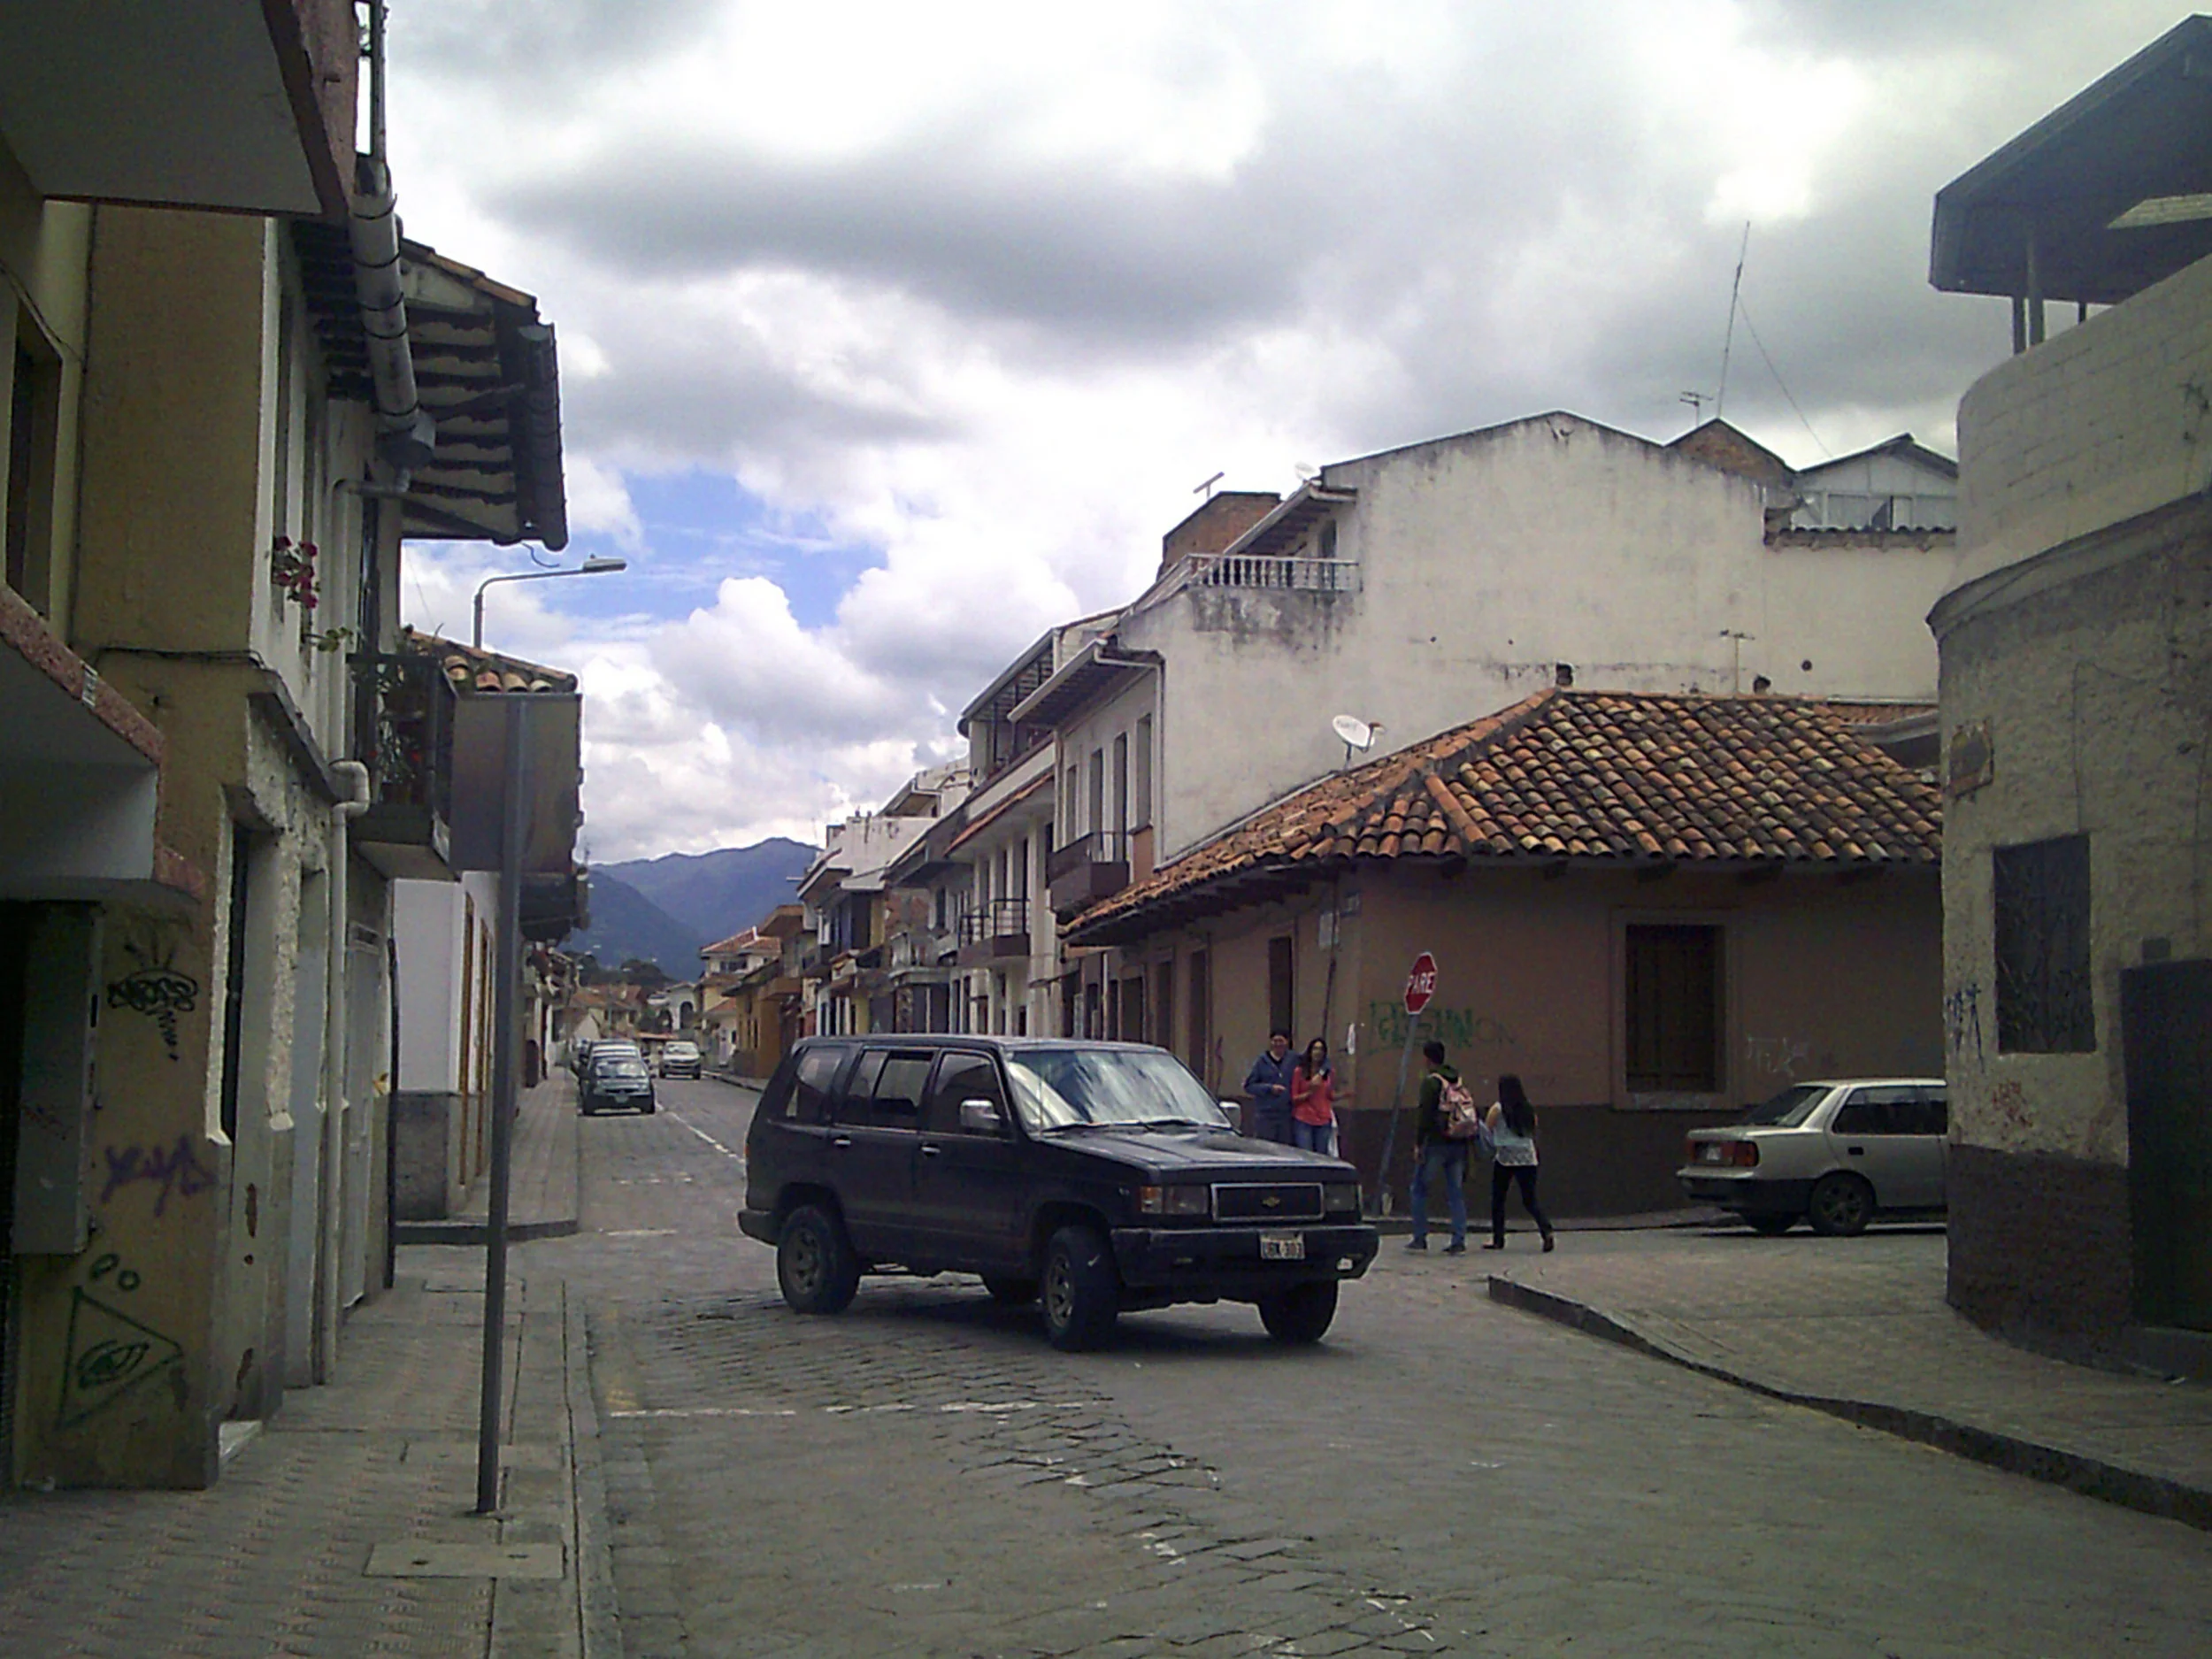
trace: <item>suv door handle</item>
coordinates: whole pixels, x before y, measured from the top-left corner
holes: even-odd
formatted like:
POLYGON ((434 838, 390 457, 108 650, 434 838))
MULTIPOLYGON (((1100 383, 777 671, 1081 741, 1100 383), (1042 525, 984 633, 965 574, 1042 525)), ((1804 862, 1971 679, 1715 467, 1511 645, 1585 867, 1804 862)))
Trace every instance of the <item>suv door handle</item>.
POLYGON ((923 1143, 918 1149, 922 1156, 933 1158, 941 1156, 941 1148, 934 1143, 923 1143))
POLYGON ((1863 1156, 1865 1148, 1862 1146, 1855 1145, 1847 1148, 1847 1156, 1856 1157, 1863 1156))
POLYGON ((846 1134, 833 1137, 830 1144, 833 1148, 849 1148, 853 1143, 851 1138, 846 1134))

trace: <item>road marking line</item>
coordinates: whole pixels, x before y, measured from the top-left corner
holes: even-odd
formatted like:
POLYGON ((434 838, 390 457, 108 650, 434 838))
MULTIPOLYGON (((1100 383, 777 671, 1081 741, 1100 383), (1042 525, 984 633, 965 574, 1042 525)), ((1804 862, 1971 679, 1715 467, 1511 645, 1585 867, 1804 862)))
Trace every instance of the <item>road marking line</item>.
POLYGON ((743 1163, 743 1155, 740 1152, 734 1152, 677 1113, 669 1112, 663 1115, 687 1130, 712 1148, 725 1156, 743 1163))

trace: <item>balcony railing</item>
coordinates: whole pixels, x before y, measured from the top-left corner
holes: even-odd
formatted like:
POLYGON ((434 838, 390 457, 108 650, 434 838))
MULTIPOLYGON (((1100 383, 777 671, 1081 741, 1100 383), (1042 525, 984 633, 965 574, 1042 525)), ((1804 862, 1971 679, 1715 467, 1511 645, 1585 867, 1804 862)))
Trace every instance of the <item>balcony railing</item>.
POLYGON ((1295 557, 1236 555, 1193 555, 1190 559, 1192 585, 1198 587, 1286 590, 1328 593, 1353 593, 1361 590, 1360 566, 1358 561, 1295 557))
POLYGON ((417 655, 357 654, 352 660, 361 703, 361 758, 370 775, 370 806, 356 821, 352 837, 370 861, 388 876, 451 879, 447 863, 456 693, 437 660, 417 655))
POLYGON ((1018 898, 1002 898, 987 902, 961 918, 958 966, 972 967, 1010 956, 1026 956, 1031 950, 1029 900, 1018 898))
POLYGON ((1119 831, 1095 831, 1055 849, 1048 864, 1051 906, 1056 917, 1065 918, 1127 886, 1130 878, 1129 838, 1119 831))

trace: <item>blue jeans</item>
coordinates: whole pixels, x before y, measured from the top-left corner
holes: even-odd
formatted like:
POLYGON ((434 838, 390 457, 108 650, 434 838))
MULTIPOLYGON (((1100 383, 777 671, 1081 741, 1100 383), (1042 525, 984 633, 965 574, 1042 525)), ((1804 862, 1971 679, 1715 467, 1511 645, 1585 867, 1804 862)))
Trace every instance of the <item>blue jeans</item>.
POLYGON ((1334 1124, 1312 1125, 1293 1118, 1292 1123, 1292 1142, 1295 1147, 1324 1154, 1331 1153, 1334 1132, 1334 1124))
POLYGON ((1463 1246, 1467 1224, 1467 1210, 1463 1185, 1470 1154, 1466 1142, 1432 1141, 1420 1149, 1411 1182, 1409 1196, 1412 1222, 1412 1243, 1425 1243, 1427 1231, 1427 1201, 1429 1184, 1440 1171, 1451 1219, 1453 1244, 1463 1246))
POLYGON ((1266 1105, 1255 1107, 1253 1138, 1284 1145, 1293 1145, 1293 1120, 1288 1105, 1266 1105))

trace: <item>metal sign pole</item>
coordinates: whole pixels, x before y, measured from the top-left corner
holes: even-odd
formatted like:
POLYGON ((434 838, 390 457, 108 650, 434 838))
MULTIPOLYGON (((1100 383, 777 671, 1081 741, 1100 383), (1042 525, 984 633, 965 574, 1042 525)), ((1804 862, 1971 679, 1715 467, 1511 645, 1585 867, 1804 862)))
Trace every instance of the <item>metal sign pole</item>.
POLYGON ((1406 1041, 1402 1048, 1391 1103, 1385 1145, 1378 1179, 1377 1213, 1386 1216, 1391 1213, 1392 1191, 1389 1178, 1398 1132, 1402 1102, 1411 1054, 1420 1023, 1420 1014, 1417 1012, 1408 1017, 1406 1041))
POLYGON ((503 1388, 505 1298, 511 1150, 517 1097, 521 939, 520 908, 528 764, 522 698, 511 694, 504 710, 504 786, 502 810, 490 1184, 488 1221, 476 1514, 490 1515, 498 1509, 500 1480, 499 1436, 503 1388))

